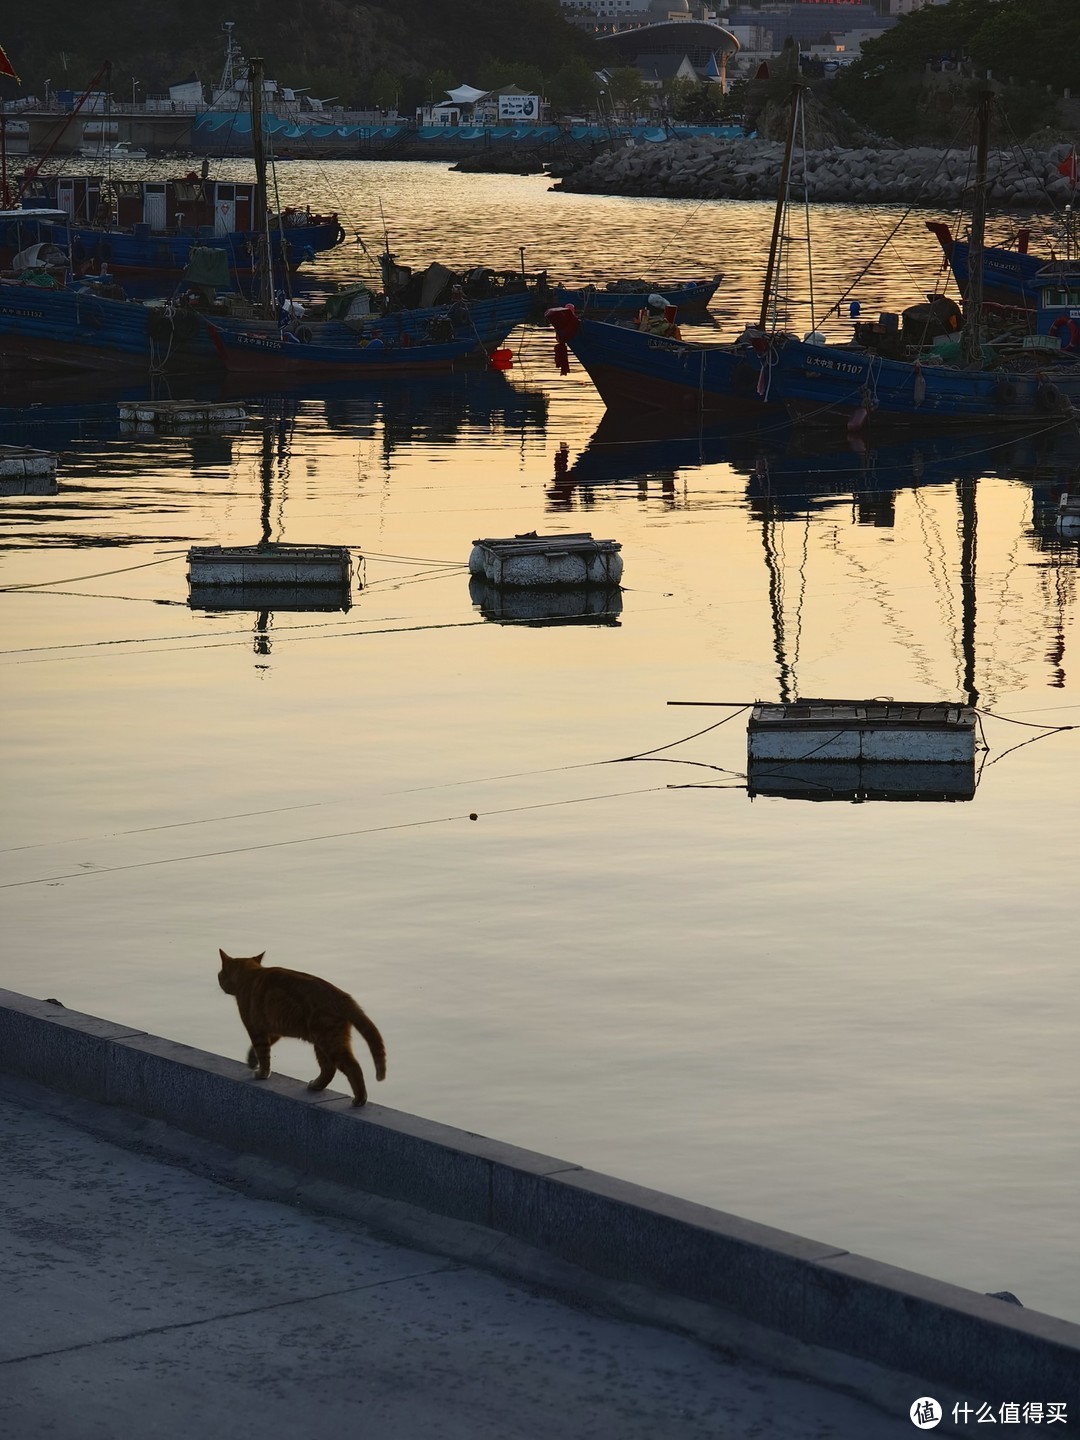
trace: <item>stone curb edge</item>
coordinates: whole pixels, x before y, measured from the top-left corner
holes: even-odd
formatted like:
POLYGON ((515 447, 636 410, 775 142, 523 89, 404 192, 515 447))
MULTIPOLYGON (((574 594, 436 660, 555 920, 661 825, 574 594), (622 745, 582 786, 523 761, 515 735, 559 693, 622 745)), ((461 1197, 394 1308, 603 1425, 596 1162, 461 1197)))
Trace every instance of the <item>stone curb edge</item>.
POLYGON ((700 1312, 688 1329, 703 1333, 702 1316, 722 1312, 779 1335, 803 1356, 823 1350, 929 1382, 976 1402, 1064 1401, 1074 1408, 1080 1396, 1080 1326, 574 1165, 381 1106, 354 1108, 344 1096, 310 1093, 299 1082, 278 1076, 256 1083, 242 1064, 43 1001, 0 990, 0 1070, 49 1088, 156 1120, 227 1149, 286 1166, 314 1179, 498 1234, 613 1287, 657 1296, 657 1322, 687 1328, 679 1313, 700 1312))

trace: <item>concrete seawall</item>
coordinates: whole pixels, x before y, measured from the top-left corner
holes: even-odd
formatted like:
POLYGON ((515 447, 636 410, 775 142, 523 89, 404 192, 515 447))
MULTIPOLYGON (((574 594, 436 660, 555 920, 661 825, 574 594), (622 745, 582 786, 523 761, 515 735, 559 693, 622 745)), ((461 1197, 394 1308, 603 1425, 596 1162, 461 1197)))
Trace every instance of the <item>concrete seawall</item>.
POLYGON ((657 1314, 665 1314, 665 1296, 763 1328, 796 1343, 932 1383, 937 1389, 911 1391, 978 1402, 1066 1401, 1073 1412, 1080 1398, 1080 1327, 880 1263, 836 1247, 754 1223, 549 1157, 374 1105, 355 1110, 344 1096, 310 1093, 298 1082, 281 1077, 255 1083, 244 1065, 49 1003, 0 990, 0 1070, 65 1093, 110 1105, 359 1192, 397 1202, 504 1237, 615 1285, 641 1287, 657 1297, 657 1314))

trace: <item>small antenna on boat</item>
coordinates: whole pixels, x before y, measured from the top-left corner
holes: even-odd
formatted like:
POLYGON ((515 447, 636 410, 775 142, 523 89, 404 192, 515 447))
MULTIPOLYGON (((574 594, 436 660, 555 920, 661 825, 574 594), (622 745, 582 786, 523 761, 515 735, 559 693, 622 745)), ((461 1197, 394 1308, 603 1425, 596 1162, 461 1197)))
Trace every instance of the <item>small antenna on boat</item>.
POLYGON ((380 219, 382 227, 384 239, 384 250, 390 259, 388 232, 385 217, 383 203, 380 197, 379 202, 380 219))

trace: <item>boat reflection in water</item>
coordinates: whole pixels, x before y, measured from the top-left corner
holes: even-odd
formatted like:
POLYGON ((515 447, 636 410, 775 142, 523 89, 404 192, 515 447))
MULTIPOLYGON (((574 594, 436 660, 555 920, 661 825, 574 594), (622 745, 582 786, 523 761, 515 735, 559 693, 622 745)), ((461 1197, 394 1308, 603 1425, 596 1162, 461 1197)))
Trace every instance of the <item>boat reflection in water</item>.
MULTIPOLYGON (((27 386, 5 382, 4 406, 0 410, 0 444, 38 447, 54 451, 95 453, 103 442, 116 441, 122 433, 118 407, 122 402, 191 400, 209 403, 242 402, 251 410, 254 425, 260 412, 287 424, 308 414, 334 432, 379 439, 384 459, 411 442, 450 443, 473 429, 519 435, 545 432, 548 402, 545 394, 517 386, 500 373, 479 371, 453 375, 372 380, 359 387, 355 381, 318 381, 270 387, 252 378, 214 376, 128 381, 79 379, 78 403, 72 403, 71 379, 61 376, 37 379, 27 386)), ((229 463, 231 446, 209 444, 186 461, 192 465, 229 463)), ((181 451, 159 445, 154 452, 163 467, 177 464, 181 451)), ((124 453, 145 460, 142 444, 127 451, 111 450, 110 463, 118 463, 124 453)))
POLYGON ((746 493, 755 514, 767 502, 774 518, 805 518, 807 511, 855 500, 859 522, 889 527, 898 491, 994 476, 1018 479, 1053 493, 1054 510, 1060 491, 1080 475, 1080 435, 1072 422, 1002 430, 966 430, 873 444, 860 437, 800 431, 791 426, 712 425, 688 429, 685 419, 667 420, 647 415, 638 419, 606 414, 585 449, 572 461, 564 448, 556 457, 555 474, 547 492, 549 510, 590 509, 594 491, 605 490, 605 499, 622 491, 640 498, 657 493, 678 509, 694 504, 679 493, 678 476, 685 472, 721 464, 748 478, 746 493))
POLYGON ((188 607, 210 615, 243 611, 254 612, 253 649, 256 656, 266 658, 271 654, 274 612, 348 612, 352 603, 352 555, 347 547, 338 545, 292 545, 273 538, 271 517, 275 475, 282 481, 282 504, 291 448, 292 427, 282 413, 264 418, 259 463, 260 489, 260 536, 256 544, 233 546, 207 545, 191 547, 188 552, 188 607))
MULTIPOLYGON (((955 492, 957 520, 956 568, 960 603, 956 615, 957 697, 941 696, 943 703, 979 708, 976 649, 978 488, 982 479, 999 478, 1028 485, 1033 495, 1027 542, 1071 571, 1077 567, 1077 541, 1060 533, 1060 497, 1080 490, 1080 435, 1073 424, 939 434, 871 446, 863 439, 796 431, 789 427, 709 426, 686 431, 685 422, 640 421, 607 415, 582 453, 572 461, 565 450, 558 458, 547 500, 552 511, 585 511, 624 494, 664 501, 677 509, 716 508, 720 482, 694 488, 687 475, 710 466, 724 466, 746 479, 743 499, 750 517, 760 524, 779 705, 794 706, 801 702, 795 647, 789 644, 781 536, 783 524, 846 507, 854 524, 890 529, 895 523, 897 496, 930 485, 955 492)), ((794 750, 785 756, 749 755, 743 780, 749 796, 817 800, 961 801, 974 799, 981 763, 975 754, 950 763, 916 756, 897 762, 891 756, 836 755, 822 762, 794 750)), ((1062 610, 1046 657, 1052 664, 1050 685, 1062 686, 1065 626, 1062 610)), ((730 777, 716 788, 743 788, 730 777)), ((877 679, 867 675, 868 694, 877 679)), ((801 614, 803 590, 794 611, 801 614)))
MULTIPOLYGON (((246 583, 227 586, 206 584, 193 580, 189 582, 188 604, 190 609, 208 613, 261 612, 271 613, 277 611, 300 612, 348 612, 352 599, 350 591, 334 585, 313 584, 301 581, 290 583, 246 583)), ((269 618, 263 620, 260 628, 269 629, 269 618)))
POLYGON ((968 801, 974 798, 977 786, 975 764, 943 764, 864 762, 816 764, 811 761, 778 763, 751 759, 747 777, 747 794, 752 798, 761 797, 857 803, 872 801, 968 801))
POLYGON ((557 588, 496 587, 482 576, 472 575, 469 582, 470 599, 486 619, 496 623, 535 626, 596 625, 619 626, 622 609, 622 592, 618 585, 572 586, 557 588))

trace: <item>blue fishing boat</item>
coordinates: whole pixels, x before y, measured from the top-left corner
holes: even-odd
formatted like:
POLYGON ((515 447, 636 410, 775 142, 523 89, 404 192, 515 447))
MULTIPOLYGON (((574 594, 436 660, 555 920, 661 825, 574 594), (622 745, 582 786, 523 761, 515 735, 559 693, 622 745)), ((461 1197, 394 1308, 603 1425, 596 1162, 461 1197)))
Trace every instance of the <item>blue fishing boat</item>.
POLYGON ((116 287, 79 284, 67 286, 54 282, 46 272, 37 272, 38 279, 0 282, 0 366, 11 368, 27 362, 83 370, 124 369, 145 373, 152 370, 184 370, 217 363, 213 348, 196 319, 175 321, 164 302, 140 303, 110 294, 116 287))
POLYGON ((771 389, 773 354, 765 336, 728 344, 704 344, 579 316, 572 306, 547 310, 546 318, 557 336, 556 359, 565 372, 568 351, 580 362, 610 410, 643 407, 677 413, 710 413, 748 418, 763 415, 771 401, 780 399, 771 389))
POLYGON ((648 284, 643 281, 616 281, 601 285, 588 285, 580 287, 549 286, 546 291, 549 308, 573 305, 579 314, 590 316, 629 316, 647 308, 651 295, 660 294, 670 307, 674 307, 679 320, 706 311, 724 277, 717 273, 709 279, 676 281, 664 284, 659 282, 648 284))
POLYGON ((208 328, 223 364, 230 373, 252 373, 283 376, 302 375, 331 375, 379 376, 453 370, 475 355, 485 353, 472 338, 420 343, 388 343, 377 337, 364 341, 353 336, 347 345, 303 345, 292 336, 234 329, 225 332, 208 323, 208 328))
POLYGON ((645 307, 635 327, 622 326, 580 315, 572 304, 547 310, 546 317, 557 334, 556 363, 566 373, 571 351, 586 370, 609 409, 641 407, 673 413, 714 414, 731 418, 753 419, 761 416, 783 399, 775 383, 777 342, 769 333, 774 281, 778 271, 795 133, 802 110, 804 84, 798 81, 793 87, 786 144, 780 173, 775 213, 758 323, 755 329, 747 329, 734 342, 705 344, 684 339, 677 325, 678 313, 673 302, 662 308, 657 302, 669 296, 645 295, 645 307))
POLYGON ((942 425, 1004 423, 1069 414, 1071 397, 1080 397, 1080 364, 1063 361, 1058 357, 1032 354, 1029 368, 998 367, 994 364, 939 364, 932 360, 896 360, 853 345, 802 342, 791 336, 777 348, 776 389, 793 418, 803 422, 833 423, 840 419, 851 428, 901 422, 942 425))
MULTIPOLYGON (((24 208, 60 210, 65 217, 51 225, 42 224, 42 238, 69 249, 75 273, 99 271, 103 263, 114 276, 180 276, 195 245, 225 251, 231 271, 249 274, 256 268, 260 234, 260 188, 257 182, 216 181, 192 171, 183 177, 158 181, 88 176, 25 176, 19 190, 24 208)), ((268 217, 267 228, 276 263, 292 271, 346 239, 337 214, 312 214, 310 208, 288 207, 268 217)))
MULTIPOLYGON (((169 308, 173 323, 188 327, 201 318, 225 335, 236 333, 255 334, 318 351, 327 346, 344 350, 375 338, 388 345, 428 344, 433 341, 445 342, 466 341, 474 348, 494 349, 530 315, 534 297, 525 289, 497 294, 485 299, 382 313, 368 309, 357 315, 323 305, 309 309, 294 305, 269 318, 250 305, 205 303, 196 295, 194 304, 179 304, 169 308), (329 313, 346 314, 347 318, 319 318, 329 313)), ((185 329, 185 338, 195 354, 203 350, 185 329)), ((207 347, 206 359, 213 358, 207 347)))
POLYGON ((33 245, 52 242, 47 239, 53 225, 64 222, 66 218, 64 212, 47 208, 0 209, 0 270, 10 269, 16 256, 24 253, 33 245))
MULTIPOLYGON (((885 317, 894 324, 857 327, 856 343, 830 344, 813 328, 804 340, 769 327, 771 290, 778 251, 795 126, 801 103, 800 87, 795 88, 759 325, 733 345, 696 345, 676 336, 629 330, 578 317, 572 310, 548 312, 563 347, 577 354, 608 405, 647 405, 670 409, 746 415, 748 406, 781 403, 798 422, 844 423, 851 429, 887 424, 952 425, 1039 420, 1070 415, 1072 398, 1080 399, 1080 303, 1073 313, 1052 266, 1044 279, 1058 303, 1041 309, 1043 333, 984 344, 980 328, 983 315, 981 252, 986 216, 988 131, 992 95, 987 87, 978 104, 979 127, 971 236, 972 263, 964 312, 939 297, 912 309, 913 332, 924 331, 918 344, 898 316, 885 317)), ((1074 298, 1080 302, 1080 271, 1074 298)))
MULTIPOLYGON (((1048 264, 1057 263, 1057 257, 1032 254, 1027 250, 1029 231, 1021 229, 1017 236, 1016 248, 984 245, 982 269, 984 302, 1015 307, 1034 308, 1037 302, 1040 274, 1048 264)), ((970 246, 967 240, 954 239, 948 223, 926 221, 927 227, 938 241, 961 295, 967 294, 970 246)))
POLYGON ((977 103, 978 129, 973 207, 963 325, 955 336, 945 335, 941 344, 907 355, 886 340, 885 348, 817 343, 817 337, 787 338, 778 346, 777 383, 789 411, 797 420, 845 421, 850 428, 893 423, 947 425, 978 422, 995 424, 1073 416, 1072 401, 1080 398, 1080 271, 1075 266, 1076 284, 1063 283, 1060 265, 1045 266, 1033 285, 1041 296, 1036 333, 983 344, 983 241, 986 217, 988 136, 993 94, 985 85, 977 103))
MULTIPOLYGON (((220 247, 204 244, 190 247, 183 290, 168 301, 143 305, 127 300, 111 273, 67 283, 54 270, 27 268, 0 287, 0 364, 29 360, 83 369, 110 366, 152 373, 219 367, 232 351, 231 369, 275 369, 282 373, 347 373, 350 365, 363 373, 397 373, 446 368, 468 353, 492 351, 528 313, 533 299, 521 276, 502 283, 486 274, 479 296, 456 295, 450 305, 395 309, 385 297, 345 296, 334 320, 303 322, 302 307, 276 292, 274 236, 256 236, 249 262, 254 265, 250 300, 232 295, 218 302, 218 290, 229 285, 230 259, 220 247), (379 349, 394 353, 392 357, 376 364, 379 349), (414 358, 401 353, 415 346, 420 353, 414 358), (208 319, 218 334, 212 339, 208 319)), ((259 124, 255 125, 256 194, 266 195, 266 165, 259 124)), ((255 112, 261 95, 261 61, 252 61, 250 91, 255 112)), ((253 201, 253 214, 266 213, 253 201)))
MULTIPOLYGON (((369 310, 342 319, 320 318, 334 310, 325 304, 292 315, 285 327, 304 343, 347 344, 361 334, 394 341, 438 338, 447 339, 468 336, 487 346, 498 344, 530 315, 534 303, 532 292, 523 289, 503 291, 481 299, 462 299, 446 304, 385 311, 369 310)), ((235 328, 226 322, 221 328, 235 328)), ((221 323, 211 315, 214 324, 221 323)))

